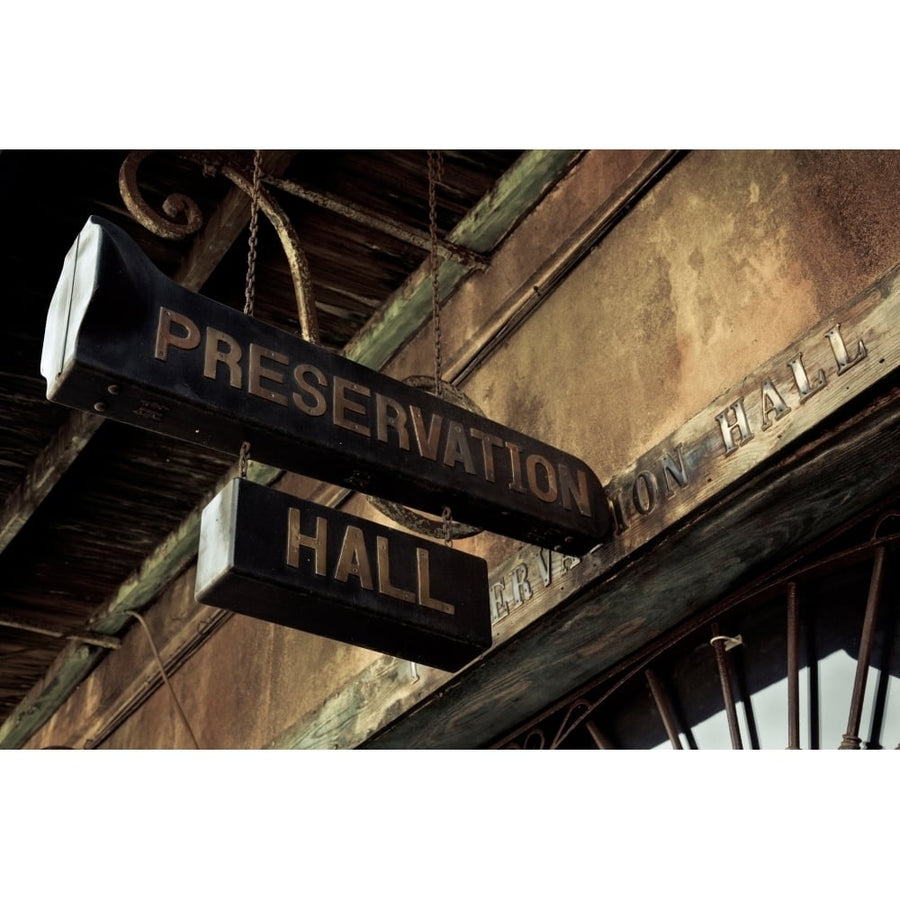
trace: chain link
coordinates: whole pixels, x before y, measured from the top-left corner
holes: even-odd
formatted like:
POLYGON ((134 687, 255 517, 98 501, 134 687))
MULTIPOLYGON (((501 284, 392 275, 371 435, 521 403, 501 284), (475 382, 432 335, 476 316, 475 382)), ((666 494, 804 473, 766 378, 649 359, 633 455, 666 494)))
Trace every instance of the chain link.
MULTIPOLYGON (((441 331, 439 278, 440 258, 438 254, 437 215, 436 185, 443 181, 443 158, 440 151, 429 150, 427 155, 428 169, 428 188, 430 255, 432 290, 432 308, 434 343, 434 389, 437 397, 443 398, 442 363, 442 336, 441 331)), ((445 505, 442 509, 442 527, 444 544, 448 547, 452 547, 451 529, 453 524, 451 508, 445 505)))
POLYGON ((443 506, 442 511, 443 541, 448 548, 452 547, 451 531, 453 523, 452 512, 449 506, 443 506))
POLYGON ((255 283, 258 233, 258 217, 261 175, 261 150, 254 150, 254 156, 250 210, 250 220, 249 243, 244 312, 247 315, 253 316, 255 299, 255 283))
MULTIPOLYGON (((255 286, 258 228, 258 219, 261 173, 261 151, 255 149, 254 157, 251 196, 250 201, 250 221, 247 272, 245 291, 245 302, 243 311, 245 315, 252 316, 254 312, 255 296, 255 286)), ((239 477, 243 479, 247 477, 250 450, 249 442, 243 441, 240 448, 239 457, 239 477)))
POLYGON ((432 307, 434 342, 434 364, 435 390, 438 397, 443 397, 442 376, 442 348, 440 314, 439 274, 440 260, 438 251, 436 185, 443 180, 443 158, 441 152, 428 150, 428 190, 431 279, 432 283, 432 307))

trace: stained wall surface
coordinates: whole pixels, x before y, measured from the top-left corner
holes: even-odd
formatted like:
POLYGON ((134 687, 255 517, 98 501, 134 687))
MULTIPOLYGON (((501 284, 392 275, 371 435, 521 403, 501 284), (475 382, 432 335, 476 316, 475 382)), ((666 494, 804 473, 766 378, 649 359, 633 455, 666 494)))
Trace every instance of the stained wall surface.
MULTIPOLYGON (((648 155, 643 151, 590 151, 501 247, 490 269, 469 279, 448 302, 442 315, 443 351, 449 370, 481 348, 478 363, 459 385, 490 417, 583 458, 604 482, 832 311, 844 305, 900 259, 900 212, 891 200, 900 190, 900 155, 893 152, 696 151, 687 155, 598 242, 558 287, 496 345, 490 342, 490 325, 616 189, 648 155)), ((172 682, 203 747, 264 747, 284 729, 315 710, 377 659, 378 654, 235 615, 172 676, 172 682)), ((41 746, 58 742, 97 712, 96 703, 128 669, 130 647, 143 636, 131 633, 125 646, 100 666, 28 745, 41 746)), ((190 742, 165 690, 158 690, 107 738, 103 747, 187 747, 190 742)), ((432 330, 425 326, 385 368, 396 377, 433 372, 432 330)), ((521 547, 514 541, 485 534, 456 544, 497 566, 521 547)), ((316 498, 320 487, 299 476, 284 478, 281 489, 316 498)), ((387 523, 360 495, 344 501, 345 511, 387 523)), ((190 570, 167 592, 189 603, 194 573, 190 570)), ((147 617, 165 616, 165 597, 147 617)), ((422 678, 411 666, 410 679, 422 678)))

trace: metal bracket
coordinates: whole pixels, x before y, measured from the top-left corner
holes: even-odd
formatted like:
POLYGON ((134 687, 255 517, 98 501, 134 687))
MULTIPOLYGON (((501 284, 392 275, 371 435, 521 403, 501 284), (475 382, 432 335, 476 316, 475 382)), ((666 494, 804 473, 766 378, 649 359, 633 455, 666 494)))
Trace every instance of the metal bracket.
POLYGON ((716 641, 724 641, 724 649, 727 651, 743 644, 742 636, 739 635, 732 637, 722 635, 718 635, 710 639, 709 643, 712 647, 716 641))

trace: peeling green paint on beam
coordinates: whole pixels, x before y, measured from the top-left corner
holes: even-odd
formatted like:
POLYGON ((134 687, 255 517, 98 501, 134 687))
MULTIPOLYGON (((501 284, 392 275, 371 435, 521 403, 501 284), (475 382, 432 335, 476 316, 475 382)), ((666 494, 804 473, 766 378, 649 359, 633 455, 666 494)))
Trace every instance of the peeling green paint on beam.
POLYGON ((460 222, 448 237, 453 242, 481 253, 491 253, 517 223, 586 151, 580 150, 532 150, 526 152, 498 180, 494 187, 460 222))
MULTIPOLYGON (((182 522, 180 526, 163 541, 144 562, 138 570, 121 585, 112 599, 90 617, 87 626, 90 630, 106 634, 116 634, 132 621, 129 615, 130 610, 139 611, 149 604, 158 593, 178 576, 197 554, 199 543, 200 522, 205 502, 196 507, 182 522)), ((283 470, 249 461, 247 479, 267 486, 282 475, 283 470)), ((230 481, 231 474, 225 479, 230 481)))
MULTIPOLYGON (((499 179, 494 187, 460 222, 447 237, 452 243, 488 254, 560 178, 584 151, 534 151, 525 151, 513 166, 499 179)), ((430 317, 432 306, 430 268, 427 263, 419 267, 370 322, 345 348, 344 356, 376 370, 382 368, 430 317)), ((441 302, 445 301, 475 269, 445 258, 438 269, 441 302)))
MULTIPOLYGON (((129 610, 141 611, 188 566, 197 553, 201 517, 205 502, 193 510, 175 531, 157 547, 136 572, 121 585, 114 596, 89 619, 88 629, 114 636, 133 623, 129 610)), ((0 749, 20 748, 66 700, 107 651, 102 648, 72 643, 59 654, 44 677, 28 693, 0 726, 0 749)), ((248 467, 247 478, 261 484, 270 484, 282 475, 282 470, 251 461, 248 467)))
POLYGON ((14 710, 0 726, 0 749, 18 749, 42 726, 67 698, 75 687, 86 677, 107 651, 99 647, 77 644, 70 646, 58 656, 48 671, 23 699, 14 710))
MULTIPOLYGON (((431 316, 433 303, 432 298, 432 285, 430 277, 421 278, 418 271, 394 296, 390 303, 384 307, 374 326, 356 339, 344 351, 345 356, 374 370, 380 370, 431 316)), ((441 305, 454 292, 459 285, 473 270, 452 260, 443 260, 438 268, 439 294, 441 305)))

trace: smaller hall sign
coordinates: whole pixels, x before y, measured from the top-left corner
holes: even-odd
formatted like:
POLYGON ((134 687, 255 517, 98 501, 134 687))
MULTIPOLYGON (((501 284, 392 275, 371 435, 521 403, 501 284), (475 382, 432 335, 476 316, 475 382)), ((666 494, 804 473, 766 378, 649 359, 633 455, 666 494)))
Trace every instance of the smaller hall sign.
POLYGON ((485 599, 488 589, 487 564, 481 558, 238 478, 231 481, 202 512, 195 593, 199 602, 449 671, 457 670, 491 647, 490 611, 485 599))

